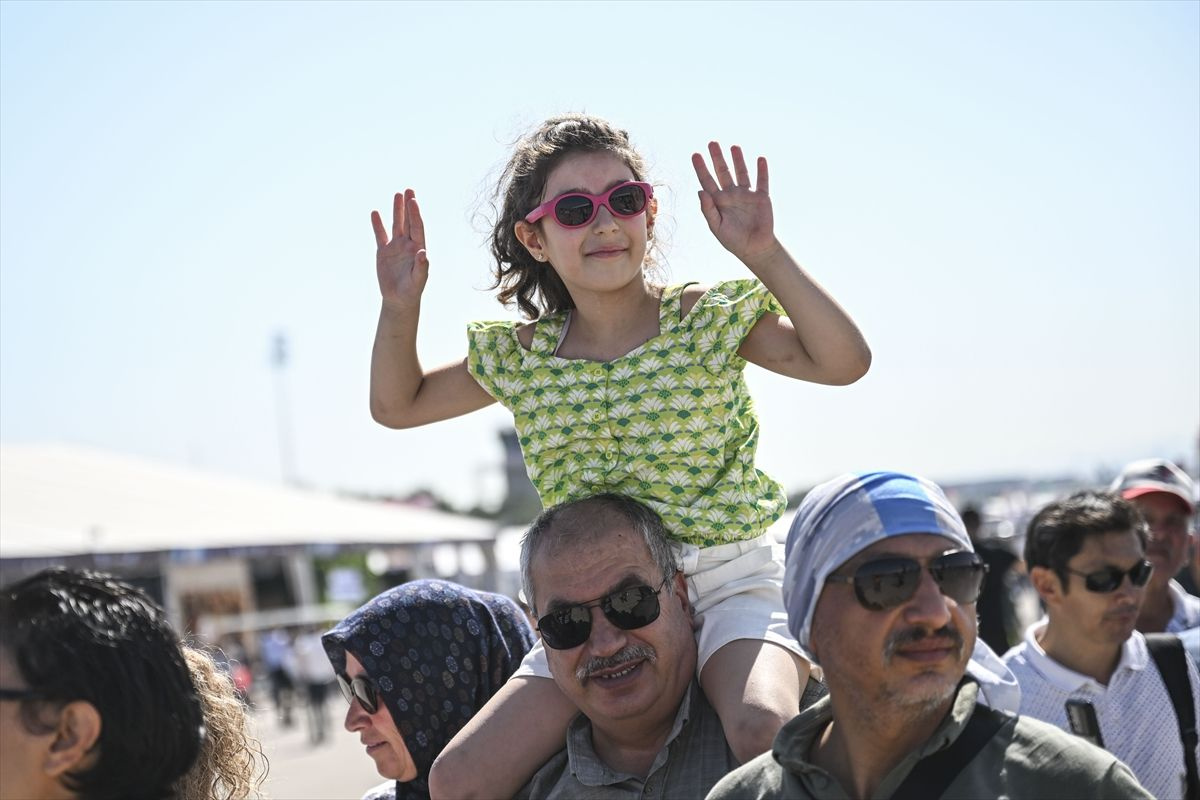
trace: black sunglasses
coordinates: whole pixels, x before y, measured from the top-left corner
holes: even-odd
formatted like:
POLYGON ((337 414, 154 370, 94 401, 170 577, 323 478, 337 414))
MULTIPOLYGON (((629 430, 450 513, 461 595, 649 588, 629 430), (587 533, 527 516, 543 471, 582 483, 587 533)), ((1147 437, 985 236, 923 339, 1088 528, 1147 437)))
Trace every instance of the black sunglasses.
POLYGON ((552 611, 538 620, 537 627, 546 646, 558 650, 570 649, 582 645, 590 637, 592 626, 591 608, 599 607, 609 623, 623 630, 634 630, 650 624, 658 618, 661 610, 658 595, 673 576, 667 576, 657 590, 645 585, 637 585, 622 589, 592 601, 568 606, 552 611))
POLYGON ((31 689, 18 689, 0 688, 0 700, 23 700, 35 698, 41 696, 39 692, 31 689))
MULTIPOLYGON (((883 610, 893 608, 907 602, 916 594, 921 579, 922 565, 914 558, 888 557, 866 562, 859 566, 852 575, 829 575, 826 582, 853 583, 857 599, 862 606, 871 610, 883 610)), ((973 603, 978 599, 988 567, 977 554, 966 550, 941 555, 930 562, 928 568, 942 594, 962 605, 973 603)))
POLYGON ((1110 593, 1114 591, 1120 586, 1127 574, 1133 587, 1140 587, 1145 585, 1151 576, 1153 569, 1152 563, 1147 560, 1142 560, 1127 570, 1122 570, 1114 566, 1108 566, 1100 570, 1087 573, 1065 568, 1067 572, 1084 577, 1086 590, 1096 593, 1110 593))
POLYGON ((356 699, 368 714, 373 714, 379 709, 378 694, 378 689, 370 679, 361 675, 352 679, 338 672, 336 677, 340 689, 347 702, 352 704, 356 699))

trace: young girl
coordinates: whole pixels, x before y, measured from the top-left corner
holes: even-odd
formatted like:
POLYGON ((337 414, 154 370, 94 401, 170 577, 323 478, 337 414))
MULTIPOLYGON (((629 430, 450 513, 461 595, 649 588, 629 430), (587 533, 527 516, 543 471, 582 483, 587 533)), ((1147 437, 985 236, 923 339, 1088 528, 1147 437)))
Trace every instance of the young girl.
MULTIPOLYGON (((512 411, 529 474, 545 506, 610 490, 630 495, 655 509, 676 537, 697 618, 700 684, 720 717, 733 751, 742 761, 767 750, 780 726, 795 715, 809 668, 788 633, 780 590, 783 568, 765 529, 783 513, 787 502, 781 486, 753 466, 759 429, 741 371, 746 360, 795 379, 838 385, 853 383, 869 368, 870 351, 852 319, 800 267, 774 235, 766 159, 758 158, 754 184, 740 149, 732 147, 732 171, 716 141, 708 145, 713 171, 698 152, 691 157, 700 184, 699 205, 712 233, 756 276, 710 286, 658 286, 646 277, 657 207, 643 161, 624 132, 596 117, 573 114, 551 118, 519 142, 497 189, 501 209, 490 239, 501 303, 516 303, 531 322, 472 323, 467 358, 426 372, 415 350, 420 300, 430 270, 420 209, 411 189, 395 196, 391 236, 377 211, 372 214, 382 306, 372 359, 371 406, 374 419, 392 428, 416 426, 472 412, 498 400, 512 411)), ((434 796, 510 796, 564 744, 567 724, 577 710, 551 681, 540 644, 516 674, 443 752, 430 779, 434 796)))

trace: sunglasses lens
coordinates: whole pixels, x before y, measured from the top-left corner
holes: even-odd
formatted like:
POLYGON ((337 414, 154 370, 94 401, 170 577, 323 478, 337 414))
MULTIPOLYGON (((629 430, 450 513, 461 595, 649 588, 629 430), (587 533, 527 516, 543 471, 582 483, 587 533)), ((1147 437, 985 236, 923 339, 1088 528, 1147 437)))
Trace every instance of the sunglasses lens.
POLYGON ((660 611, 657 593, 648 586, 636 586, 621 591, 609 596, 601 606, 608 620, 616 626, 624 630, 631 630, 646 626, 658 618, 660 611))
POLYGON ((357 677, 353 679, 349 679, 339 674, 336 678, 340 690, 347 702, 353 704, 356 700, 368 714, 374 714, 378 709, 378 700, 374 684, 364 677, 357 677))
POLYGON ((547 614, 538 621, 538 628, 546 645, 554 649, 571 649, 584 643, 591 634, 591 617, 588 608, 577 605, 547 614))
POLYGON ((554 211, 557 221, 565 227, 579 227, 590 221, 593 215, 593 203, 589 198, 578 195, 569 195, 562 198, 555 204, 554 211))
POLYGON ((914 560, 908 559, 882 559, 865 563, 856 570, 853 581, 857 597, 862 605, 868 609, 879 610, 894 607, 910 599, 915 593, 919 583, 921 566, 914 560))
POLYGON ((1153 565, 1148 560, 1143 560, 1132 568, 1129 573, 1132 584, 1136 587, 1144 586, 1147 583, 1153 572, 1153 565))
POLYGON ((371 714, 375 713, 378 709, 377 695, 374 684, 360 677, 353 680, 353 687, 355 696, 366 711, 371 714))
POLYGON ((646 207, 646 196, 644 191, 640 186, 632 185, 625 185, 614 190, 609 197, 609 205, 614 214, 622 216, 632 216, 638 214, 646 207))
POLYGON ((1118 588, 1126 573, 1113 567, 1108 567, 1102 570, 1091 573, 1085 576, 1085 587, 1090 591, 1098 593, 1109 593, 1118 588))
POLYGON ((949 554, 938 559, 932 567, 932 572, 943 594, 961 604, 969 604, 977 601, 981 592, 986 572, 985 566, 976 554, 965 552, 949 554))

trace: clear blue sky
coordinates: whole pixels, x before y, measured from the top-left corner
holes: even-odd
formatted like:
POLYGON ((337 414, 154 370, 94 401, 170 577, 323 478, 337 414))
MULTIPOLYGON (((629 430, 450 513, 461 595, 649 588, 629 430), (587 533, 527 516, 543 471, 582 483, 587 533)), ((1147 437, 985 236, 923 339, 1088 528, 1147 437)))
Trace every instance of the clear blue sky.
POLYGON ((367 411, 369 357, 378 304, 369 213, 407 185, 417 189, 425 212, 432 265, 419 345, 427 366, 462 356, 467 320, 510 316, 491 296, 479 209, 512 139, 547 115, 573 109, 600 114, 627 128, 648 157, 672 226, 669 277, 707 282, 746 273, 709 235, 698 210, 689 156, 712 138, 769 156, 779 237, 856 318, 874 349, 872 372, 852 388, 818 387, 752 371, 764 432, 759 464, 794 489, 845 469, 888 466, 952 480, 999 475, 1088 474, 1146 454, 1195 459, 1200 405, 1200 3, 500 3, 28 3, 0 2, 0 441, 77 442, 271 480, 279 478, 270 337, 286 330, 293 355, 286 375, 298 473, 319 486, 398 492, 427 484, 462 504, 496 497, 505 412, 498 407, 419 430, 392 432, 375 425, 367 411))

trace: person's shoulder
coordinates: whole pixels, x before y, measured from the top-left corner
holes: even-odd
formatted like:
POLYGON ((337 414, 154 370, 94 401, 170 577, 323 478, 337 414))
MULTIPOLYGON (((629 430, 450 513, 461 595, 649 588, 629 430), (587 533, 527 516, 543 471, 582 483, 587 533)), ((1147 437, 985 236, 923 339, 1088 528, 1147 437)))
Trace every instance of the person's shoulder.
POLYGON ((362 797, 361 800, 395 800, 396 796, 396 781, 390 780, 369 789, 362 797))
POLYGON ((1137 782, 1128 768, 1111 753, 1077 736, 1048 723, 1030 716, 1020 715, 1012 729, 1012 742, 1006 747, 1004 769, 1011 772, 1019 770, 1043 776, 1042 785, 1054 784, 1079 790, 1103 786, 1130 790, 1129 797, 1149 797, 1137 782))
POLYGON ((767 751, 729 772, 716 783, 707 795, 706 800, 749 800, 753 798, 760 800, 767 800, 771 798, 800 797, 804 796, 799 786, 788 786, 789 775, 775 758, 773 752, 767 751))

